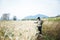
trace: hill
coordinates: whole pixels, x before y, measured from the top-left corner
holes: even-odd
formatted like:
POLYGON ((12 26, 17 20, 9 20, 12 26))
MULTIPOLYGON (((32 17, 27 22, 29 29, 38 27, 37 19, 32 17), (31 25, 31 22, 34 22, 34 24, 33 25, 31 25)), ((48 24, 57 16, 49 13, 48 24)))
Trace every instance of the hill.
POLYGON ((24 17, 23 19, 36 19, 37 17, 44 18, 48 18, 48 16, 42 14, 38 14, 36 15, 30 16, 32 15, 24 17))

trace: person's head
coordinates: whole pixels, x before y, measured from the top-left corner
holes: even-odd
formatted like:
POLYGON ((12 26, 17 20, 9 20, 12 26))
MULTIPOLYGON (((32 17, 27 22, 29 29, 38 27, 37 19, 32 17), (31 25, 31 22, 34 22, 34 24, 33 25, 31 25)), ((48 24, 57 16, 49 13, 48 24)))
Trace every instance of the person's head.
POLYGON ((39 20, 40 20, 40 17, 36 18, 39 20))

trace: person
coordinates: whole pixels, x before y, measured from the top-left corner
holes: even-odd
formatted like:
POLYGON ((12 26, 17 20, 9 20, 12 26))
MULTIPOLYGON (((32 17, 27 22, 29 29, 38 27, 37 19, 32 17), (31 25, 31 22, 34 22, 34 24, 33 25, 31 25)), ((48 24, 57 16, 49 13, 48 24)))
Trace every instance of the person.
POLYGON ((42 34, 42 26, 43 22, 39 16, 37 19, 37 25, 39 32, 39 34, 42 34))

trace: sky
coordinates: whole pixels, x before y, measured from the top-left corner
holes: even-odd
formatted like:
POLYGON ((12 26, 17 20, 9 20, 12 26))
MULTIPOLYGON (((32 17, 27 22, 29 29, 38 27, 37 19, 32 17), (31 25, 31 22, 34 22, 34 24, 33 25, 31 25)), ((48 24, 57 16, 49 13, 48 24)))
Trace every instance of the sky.
POLYGON ((14 17, 12 16, 17 16, 17 18, 21 19, 25 17, 26 16, 32 15, 41 14, 46 15, 50 17, 53 16, 60 15, 60 0, 0 0, 0 17, 3 16, 1 15, 5 13, 10 14, 10 18, 14 17))

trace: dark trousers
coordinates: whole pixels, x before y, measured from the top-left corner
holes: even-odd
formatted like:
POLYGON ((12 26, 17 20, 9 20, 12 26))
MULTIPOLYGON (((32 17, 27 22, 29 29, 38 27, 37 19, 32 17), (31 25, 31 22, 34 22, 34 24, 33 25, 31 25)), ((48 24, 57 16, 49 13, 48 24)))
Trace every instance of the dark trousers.
POLYGON ((39 34, 42 34, 42 26, 38 26, 39 34))

